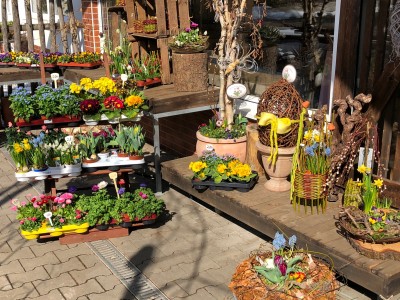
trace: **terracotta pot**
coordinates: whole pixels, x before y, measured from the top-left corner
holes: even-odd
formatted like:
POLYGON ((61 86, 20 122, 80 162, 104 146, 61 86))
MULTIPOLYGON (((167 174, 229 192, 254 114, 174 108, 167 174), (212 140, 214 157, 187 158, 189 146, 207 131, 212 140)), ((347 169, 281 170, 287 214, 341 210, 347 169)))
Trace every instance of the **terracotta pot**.
POLYGON ((129 160, 140 160, 144 158, 144 156, 142 155, 129 155, 129 160))
POLYGON ((94 163, 98 161, 100 159, 96 158, 96 159, 85 158, 84 160, 83 158, 83 163, 94 163))
POLYGON ((123 158, 129 158, 129 154, 128 153, 118 152, 117 155, 118 157, 123 158))
POLYGON ((235 139, 220 139, 210 138, 203 136, 198 130, 196 133, 197 140, 196 147, 196 154, 200 157, 205 150, 210 150, 214 149, 214 150, 218 155, 222 155, 229 154, 234 156, 240 160, 241 162, 245 162, 246 156, 246 145, 247 137, 245 136, 235 139))
POLYGON ((143 80, 139 80, 136 82, 136 86, 141 87, 143 87, 145 85, 145 81, 143 80))
POLYGON ((271 147, 266 146, 257 141, 256 144, 257 150, 261 153, 262 161, 265 172, 269 175, 270 179, 263 185, 267 190, 272 191, 278 192, 289 191, 291 187, 290 183, 287 179, 291 172, 292 166, 292 158, 296 147, 284 148, 279 148, 275 165, 273 165, 269 159, 271 152, 271 147))

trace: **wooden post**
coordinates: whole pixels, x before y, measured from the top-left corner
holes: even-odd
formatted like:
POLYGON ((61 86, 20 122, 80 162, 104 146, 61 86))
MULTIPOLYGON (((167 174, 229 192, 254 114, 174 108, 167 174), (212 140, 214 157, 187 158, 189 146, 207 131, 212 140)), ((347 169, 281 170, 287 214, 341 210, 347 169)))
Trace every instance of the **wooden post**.
POLYGON ((1 1, 1 12, 2 20, 1 27, 1 31, 3 35, 2 42, 3 40, 3 51, 5 52, 9 52, 10 48, 9 49, 8 38, 9 32, 7 24, 7 18, 6 1, 1 1))
POLYGON ((20 21, 18 9, 18 2, 17 0, 13 0, 11 1, 12 5, 13 27, 14 31, 14 51, 18 52, 21 51, 21 40, 20 25, 20 21))
POLYGON ((110 71, 109 62, 109 58, 107 53, 105 51, 103 54, 103 62, 105 70, 105 73, 107 78, 111 78, 110 71))
POLYGON ((40 66, 41 82, 42 84, 46 84, 46 78, 44 64, 43 56, 43 52, 40 52, 39 55, 40 66))

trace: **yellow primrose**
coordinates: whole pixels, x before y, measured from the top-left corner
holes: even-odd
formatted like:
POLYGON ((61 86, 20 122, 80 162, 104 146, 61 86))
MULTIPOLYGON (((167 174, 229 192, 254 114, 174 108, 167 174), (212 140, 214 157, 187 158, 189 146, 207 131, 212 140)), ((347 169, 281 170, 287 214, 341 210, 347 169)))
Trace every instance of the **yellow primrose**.
POLYGON ((195 161, 197 162, 191 162, 189 166, 189 167, 192 171, 196 173, 201 171, 202 170, 207 167, 207 164, 206 163, 199 161, 195 161))
POLYGON ((381 179, 375 179, 373 184, 379 188, 381 188, 383 185, 383 180, 381 179))
POLYGON ((220 174, 224 173, 227 168, 227 166, 223 164, 219 164, 217 167, 218 174, 219 172, 220 174))

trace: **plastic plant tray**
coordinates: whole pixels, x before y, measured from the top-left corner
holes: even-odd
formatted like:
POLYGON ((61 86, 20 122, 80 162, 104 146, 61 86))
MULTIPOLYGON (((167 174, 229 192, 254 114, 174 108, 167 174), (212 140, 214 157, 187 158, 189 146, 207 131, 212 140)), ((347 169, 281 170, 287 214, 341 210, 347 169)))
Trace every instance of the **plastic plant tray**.
POLYGON ((81 164, 76 165, 60 167, 56 168, 49 168, 43 171, 31 171, 24 173, 15 173, 15 178, 16 176, 17 181, 28 181, 32 179, 37 180, 43 180, 49 177, 52 178, 59 178, 68 176, 71 177, 78 176, 81 174, 82 170, 81 164))

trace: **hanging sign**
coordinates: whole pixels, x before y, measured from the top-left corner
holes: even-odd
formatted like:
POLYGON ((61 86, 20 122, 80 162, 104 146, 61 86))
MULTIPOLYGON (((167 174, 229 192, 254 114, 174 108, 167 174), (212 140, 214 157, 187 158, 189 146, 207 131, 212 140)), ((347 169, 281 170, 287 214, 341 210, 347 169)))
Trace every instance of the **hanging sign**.
POLYGON ((227 93, 228 97, 235 99, 242 98, 246 95, 247 91, 245 85, 239 83, 235 83, 227 87, 227 93))
POLYGON ((282 77, 288 81, 290 83, 294 82, 296 78, 297 74, 295 67, 292 65, 286 65, 283 70, 282 73, 282 77))

